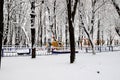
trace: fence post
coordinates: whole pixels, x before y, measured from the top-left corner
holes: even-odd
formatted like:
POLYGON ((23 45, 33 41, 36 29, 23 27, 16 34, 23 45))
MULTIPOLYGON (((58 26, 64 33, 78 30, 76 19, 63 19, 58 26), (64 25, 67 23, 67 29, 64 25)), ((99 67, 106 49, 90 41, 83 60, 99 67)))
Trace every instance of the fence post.
POLYGON ((51 49, 51 39, 48 39, 48 46, 47 53, 50 53, 51 49))
POLYGON ((113 50, 113 46, 111 46, 112 52, 113 50))
POLYGON ((100 53, 101 51, 101 45, 100 47, 100 53))
POLYGON ((110 50, 110 46, 108 46, 109 48, 109 52, 110 50))
POLYGON ((29 55, 31 52, 31 48, 29 48, 29 55))
POLYGON ((4 57, 4 49, 2 49, 2 51, 1 54, 2 52, 1 56, 4 57))
POLYGON ((88 53, 88 48, 86 46, 86 53, 88 53))

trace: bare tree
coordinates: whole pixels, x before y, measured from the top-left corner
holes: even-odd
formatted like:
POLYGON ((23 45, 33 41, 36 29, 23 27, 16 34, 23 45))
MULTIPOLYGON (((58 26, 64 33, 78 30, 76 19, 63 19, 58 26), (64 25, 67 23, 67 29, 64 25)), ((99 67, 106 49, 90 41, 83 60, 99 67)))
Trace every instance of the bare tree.
MULTIPOLYGON (((115 8, 120 18, 120 8, 116 1, 115 0, 111 0, 113 4, 113 5, 115 8)), ((120 36, 120 26, 116 26, 115 29, 118 35, 120 36)))
POLYGON ((25 0, 18 0, 20 1, 12 0, 6 0, 4 3, 5 7, 4 8, 4 20, 5 18, 4 25, 4 30, 3 37, 4 35, 3 40, 4 45, 14 45, 25 44, 30 41, 29 40, 27 33, 26 35, 26 32, 25 27, 28 21, 27 18, 28 20, 28 13, 29 15, 28 11, 29 10, 28 7, 27 1, 26 3, 25 0), (27 34, 27 39, 26 37, 27 34))
POLYGON ((100 45, 100 18, 98 21, 98 25, 96 26, 98 26, 97 37, 97 45, 100 45))
POLYGON ((69 32, 70 36, 69 35, 70 39, 70 48, 71 52, 70 59, 70 63, 73 63, 75 60, 75 43, 74 32, 74 28, 73 23, 74 25, 74 20, 76 12, 78 0, 75 0, 73 8, 73 12, 72 9, 71 3, 72 5, 71 1, 72 2, 71 0, 66 0, 67 4, 68 16, 69 32))
POLYGON ((54 14, 53 21, 54 19, 53 24, 53 29, 55 38, 57 39, 57 35, 56 30, 57 30, 56 25, 56 0, 54 0, 54 5, 53 12, 54 14))
POLYGON ((4 0, 0 0, 0 69, 1 67, 1 58, 2 48, 2 44, 3 32, 3 27, 4 29, 3 22, 3 8, 4 0))
POLYGON ((68 25, 67 18, 66 16, 66 20, 65 31, 65 36, 66 40, 65 38, 66 50, 68 46, 68 27, 67 23, 68 25))
MULTIPOLYGON (((90 33, 93 28, 90 30, 88 25, 86 28, 85 24, 84 20, 85 22, 84 18, 85 19, 84 15, 85 17, 85 11, 84 10, 83 3, 79 1, 79 7, 80 5, 79 11, 81 22, 83 28, 85 32, 86 33, 92 48, 92 53, 95 54, 94 44, 92 38, 91 34, 90 33), (87 28, 88 26, 88 30, 87 28)), ((95 16, 94 13, 92 13, 92 18, 95 18, 93 16, 95 16)), ((93 26, 93 21, 92 23, 92 28, 93 26)), ((91 20, 94 21, 94 20, 95 19, 91 20)))
POLYGON ((109 28, 108 30, 107 28, 107 32, 108 36, 107 34, 108 38, 108 42, 107 43, 109 44, 106 44, 111 46, 113 44, 113 40, 114 40, 116 34, 115 33, 113 28, 109 28))
POLYGON ((7 0, 6 6, 7 8, 7 25, 5 29, 6 29, 5 31, 5 35, 4 39, 5 37, 4 41, 4 45, 7 45, 8 41, 8 37, 10 28, 10 16, 12 3, 14 1, 10 0, 7 0))
MULTIPOLYGON (((96 54, 95 51, 95 45, 93 39, 94 29, 95 21, 96 13, 104 4, 105 6, 106 1, 101 4, 97 7, 96 6, 96 5, 98 1, 99 0, 91 0, 91 14, 88 15, 88 13, 87 15, 84 9, 84 5, 82 1, 81 3, 79 0, 80 8, 79 6, 79 11, 80 15, 81 23, 85 32, 87 35, 89 41, 92 48, 92 53, 95 54, 96 54), (89 23, 86 23, 88 19, 89 23), (86 16, 88 18, 86 21, 86 16)), ((98 23, 99 23, 99 22, 98 21, 98 23)))
POLYGON ((35 58, 36 56, 35 50, 36 52, 35 45, 35 26, 34 28, 35 22, 35 0, 33 0, 31 3, 31 38, 32 46, 31 44, 32 48, 32 58, 35 58))
POLYGON ((38 31, 37 44, 41 46, 42 48, 43 40, 42 42, 43 34, 43 22, 42 18, 43 14, 42 15, 43 11, 44 0, 42 0, 40 4, 40 7, 38 7, 39 12, 38 15, 38 31))

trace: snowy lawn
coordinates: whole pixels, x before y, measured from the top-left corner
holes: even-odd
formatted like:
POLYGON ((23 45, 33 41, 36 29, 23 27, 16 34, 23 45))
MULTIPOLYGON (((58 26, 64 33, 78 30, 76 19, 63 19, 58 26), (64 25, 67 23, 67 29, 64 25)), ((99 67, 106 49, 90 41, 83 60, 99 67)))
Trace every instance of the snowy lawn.
POLYGON ((97 55, 93 55, 88 53, 80 53, 76 55, 76 60, 74 64, 70 64, 69 58, 69 54, 52 55, 46 56, 38 56, 34 59, 31 59, 31 57, 3 57, 2 60, 2 68, 0 71, 0 80, 120 80, 120 52, 109 52, 107 53, 98 53, 97 55))

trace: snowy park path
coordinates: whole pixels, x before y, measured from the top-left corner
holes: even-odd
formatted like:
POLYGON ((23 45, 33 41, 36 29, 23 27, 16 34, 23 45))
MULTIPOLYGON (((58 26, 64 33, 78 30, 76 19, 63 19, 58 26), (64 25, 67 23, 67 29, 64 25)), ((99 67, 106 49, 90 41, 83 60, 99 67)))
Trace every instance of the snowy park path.
POLYGON ((0 72, 0 80, 120 80, 120 75, 119 77, 120 71, 120 52, 110 52, 108 53, 99 53, 95 55, 90 54, 88 53, 86 54, 80 53, 76 55, 76 60, 74 64, 70 64, 69 61, 69 54, 56 55, 42 56, 37 56, 36 59, 31 59, 31 57, 30 56, 20 57, 3 57, 2 60, 2 68, 0 72))

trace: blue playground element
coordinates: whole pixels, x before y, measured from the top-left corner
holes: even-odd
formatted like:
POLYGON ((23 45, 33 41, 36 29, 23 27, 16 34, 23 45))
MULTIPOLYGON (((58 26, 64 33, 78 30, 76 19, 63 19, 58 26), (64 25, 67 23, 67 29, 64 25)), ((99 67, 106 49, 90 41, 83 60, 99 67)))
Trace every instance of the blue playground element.
MULTIPOLYGON (((53 49, 52 54, 66 54, 70 53, 70 51, 60 50, 54 50, 53 49)), ((78 53, 78 51, 75 51, 75 53, 78 53)))

